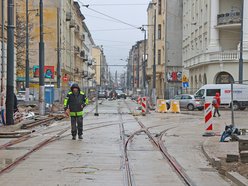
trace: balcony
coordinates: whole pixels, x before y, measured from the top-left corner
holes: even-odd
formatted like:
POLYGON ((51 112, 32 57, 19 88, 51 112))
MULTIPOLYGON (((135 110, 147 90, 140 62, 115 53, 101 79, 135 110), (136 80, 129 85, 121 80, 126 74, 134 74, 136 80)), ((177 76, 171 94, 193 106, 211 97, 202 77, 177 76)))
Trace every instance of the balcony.
POLYGON ((88 71, 83 71, 82 74, 82 78, 87 78, 88 76, 88 71))
POLYGON ((74 46, 74 52, 75 54, 79 54, 80 52, 80 48, 78 46, 74 46))
POLYGON ((88 73, 88 77, 87 78, 88 80, 93 79, 94 75, 90 73, 88 73))
MULTIPOLYGON (((226 62, 238 62, 239 60, 239 52, 238 50, 235 50, 231 51, 225 51, 211 52, 198 55, 184 61, 185 68, 188 68, 196 66, 201 65, 212 63, 221 62, 219 61, 226 62)), ((247 59, 248 57, 248 52, 244 51, 243 54, 244 59, 247 59)))
POLYGON ((74 33, 75 31, 75 33, 79 33, 80 32, 80 28, 79 25, 75 25, 74 33))
POLYGON ((230 28, 236 27, 240 27, 241 21, 241 17, 240 12, 235 12, 234 11, 227 13, 223 14, 219 14, 217 17, 217 28, 221 28, 232 27, 230 28))
POLYGON ((71 20, 69 26, 71 28, 75 28, 76 24, 75 20, 71 20))
POLYGON ((81 40, 84 41, 85 41, 85 35, 83 33, 80 37, 81 40))
POLYGON ((71 21, 72 17, 72 13, 71 12, 67 12, 66 15, 66 21, 71 21))

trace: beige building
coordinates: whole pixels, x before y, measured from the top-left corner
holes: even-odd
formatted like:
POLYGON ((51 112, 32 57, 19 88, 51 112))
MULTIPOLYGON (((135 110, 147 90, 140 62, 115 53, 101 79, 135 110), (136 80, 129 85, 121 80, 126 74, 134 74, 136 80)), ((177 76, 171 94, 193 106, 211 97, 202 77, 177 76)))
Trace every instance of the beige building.
MULTIPOLYGON (((0 49, 1 55, 0 62, 0 80, 3 76, 3 78, 0 82, 0 96, 4 96, 6 95, 7 75, 7 25, 8 21, 7 12, 7 1, 4 1, 4 5, 2 8, 2 0, 0 3, 0 49), (2 25, 2 12, 4 9, 4 25, 2 25), (4 45, 4 54, 3 52, 2 41, 4 45), (2 27, 3 29, 4 27, 4 32, 2 33, 2 27), (3 38, 2 35, 2 34, 3 34, 3 38)), ((16 34, 17 34, 15 30, 15 55, 17 51, 16 34)), ((14 12, 14 23, 16 27, 16 12, 14 12)), ((16 54, 14 57, 14 66, 16 67, 16 54)), ((16 69, 15 67, 14 70, 14 79, 16 79, 16 69)), ((14 84, 14 91, 16 91, 16 84, 14 84)), ((4 107, 5 105, 5 98, 3 103, 1 102, 3 105, 4 107)))
MULTIPOLYGON (((89 86, 93 86, 93 82, 94 70, 88 66, 92 63, 91 53, 94 42, 89 31, 84 21, 85 18, 80 9, 80 6, 78 2, 70 0, 55 0, 53 1, 44 1, 44 32, 45 54, 45 72, 46 70, 46 66, 53 69, 54 73, 52 79, 45 79, 46 84, 54 84, 57 88, 57 78, 58 70, 61 70, 61 77, 62 97, 65 94, 72 83, 78 83, 83 90, 87 91, 89 86), (57 69, 59 62, 61 65, 61 69, 57 69), (85 76, 86 72, 90 74, 90 76, 85 76)), ((37 16, 35 11, 29 11, 30 29, 30 66, 32 74, 30 74, 31 79, 30 90, 34 89, 38 92, 38 82, 39 80, 35 70, 37 68, 39 61, 39 16, 37 16)), ((24 11, 26 7, 24 0, 20 0, 18 6, 19 10, 18 13, 20 17, 23 17, 23 21, 25 21, 26 12, 24 11)), ((29 0, 29 9, 32 10, 39 9, 39 0, 29 0)), ((23 64, 25 67, 25 58, 23 58, 23 64)), ((26 74, 22 73, 23 77, 26 74)))
POLYGON ((153 0, 149 5, 147 10, 148 16, 148 45, 147 43, 148 51, 147 72, 148 79, 149 95, 153 94, 151 93, 152 90, 154 86, 153 83, 153 69, 154 63, 155 61, 156 69, 156 85, 155 83, 156 91, 156 96, 160 98, 164 98, 164 80, 165 74, 164 76, 165 52, 165 44, 164 40, 165 36, 165 5, 164 1, 160 0, 153 0))
POLYGON ((92 51, 95 44, 92 37, 90 31, 84 21, 83 23, 83 36, 82 34, 83 40, 83 47, 82 51, 83 53, 84 67, 83 65, 84 71, 84 85, 83 87, 87 88, 94 87, 95 85, 95 78, 94 80, 95 72, 95 62, 92 57, 93 51, 92 51))
POLYGON ((153 0, 149 5, 147 10, 148 18, 148 24, 147 28, 148 32, 148 45, 147 43, 148 51, 147 73, 148 79, 148 84, 151 96, 151 91, 153 88, 153 70, 154 62, 156 65, 156 96, 159 98, 170 98, 177 94, 181 92, 182 82, 182 51, 181 47, 182 45, 182 0, 176 0, 172 1, 168 0, 153 0))
POLYGON ((98 46, 94 46, 92 50, 92 59, 94 63, 95 71, 95 76, 94 76, 96 81, 96 85, 103 87, 107 87, 109 84, 109 74, 108 65, 106 61, 106 58, 104 54, 103 48, 98 46))
MULTIPOLYGON (((238 63, 239 61, 239 55, 241 23, 241 14, 242 0, 190 0, 192 1, 184 0, 183 3, 183 59, 185 68, 188 70, 190 86, 193 92, 204 84, 219 83, 229 83, 234 80, 238 81, 239 69, 238 63)), ((244 1, 244 45, 244 72, 248 67, 248 11, 248 2, 244 1)), ((248 79, 248 74, 245 72, 243 79, 248 79)))
MULTIPOLYGON (((143 85, 144 76, 143 72, 144 60, 144 53, 145 43, 147 46, 147 41, 141 40, 142 41, 138 41, 134 46, 133 44, 132 48, 129 53, 129 58, 128 62, 127 75, 128 82, 127 83, 129 90, 131 90, 135 93, 143 93, 144 89, 144 83, 143 85)), ((147 55, 147 48, 146 46, 146 52, 145 52, 147 55)))

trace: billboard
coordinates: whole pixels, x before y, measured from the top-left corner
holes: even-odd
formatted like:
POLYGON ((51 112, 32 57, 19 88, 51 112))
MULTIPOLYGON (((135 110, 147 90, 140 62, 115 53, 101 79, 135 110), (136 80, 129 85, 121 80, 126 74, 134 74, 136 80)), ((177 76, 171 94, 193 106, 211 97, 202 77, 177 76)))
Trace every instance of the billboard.
MULTIPOLYGON (((44 76, 45 78, 54 79, 55 69, 54 71, 54 66, 45 66, 44 69, 44 76)), ((34 78, 38 78, 39 76, 39 66, 37 65, 36 64, 33 68, 33 70, 34 78)))
POLYGON ((170 71, 172 72, 168 72, 167 75, 167 81, 170 82, 178 82, 182 81, 182 72, 180 71, 176 72, 178 71, 170 71))

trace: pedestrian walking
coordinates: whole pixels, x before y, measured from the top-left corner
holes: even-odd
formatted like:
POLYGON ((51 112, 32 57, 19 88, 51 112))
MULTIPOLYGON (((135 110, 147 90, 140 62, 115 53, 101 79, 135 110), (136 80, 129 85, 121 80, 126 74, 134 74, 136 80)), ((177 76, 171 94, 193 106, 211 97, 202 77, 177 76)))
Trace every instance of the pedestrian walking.
POLYGON ((69 113, 69 115, 71 118, 71 129, 72 139, 75 140, 78 133, 78 138, 81 139, 82 139, 83 131, 83 117, 84 113, 83 111, 84 107, 88 104, 88 99, 83 91, 81 91, 78 85, 79 84, 74 84, 71 86, 71 90, 67 95, 64 101, 64 109, 66 113, 69 113))
POLYGON ((218 91, 213 99, 212 104, 214 107, 214 113, 213 117, 216 117, 216 112, 220 118, 220 116, 221 116, 219 112, 219 108, 221 103, 220 94, 219 95, 218 91))

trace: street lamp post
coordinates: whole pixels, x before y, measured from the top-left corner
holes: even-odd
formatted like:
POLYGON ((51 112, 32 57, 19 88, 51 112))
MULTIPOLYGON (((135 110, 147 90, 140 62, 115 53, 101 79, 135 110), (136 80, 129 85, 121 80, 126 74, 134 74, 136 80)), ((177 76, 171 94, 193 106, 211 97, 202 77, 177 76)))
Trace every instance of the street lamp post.
POLYGON ((6 124, 9 125, 13 125, 14 123, 14 117, 13 119, 14 113, 14 27, 14 0, 8 0, 8 18, 7 37, 7 59, 8 63, 7 64, 7 95, 9 96, 6 96, 6 124))
POLYGON ((242 83, 243 81, 243 32, 244 16, 244 0, 242 1, 241 14, 241 25, 240 40, 240 51, 239 66, 239 83, 242 83))
POLYGON ((154 10, 154 45, 153 50, 154 54, 153 58, 154 56, 153 63, 154 61, 153 66, 153 84, 152 95, 153 105, 157 104, 156 103, 156 7, 154 10))
POLYGON ((0 96, 1 94, 0 101, 1 111, 4 110, 4 106, 5 107, 3 99, 4 95, 4 79, 5 67, 4 69, 5 65, 5 0, 2 0, 2 28, 1 27, 2 34, 1 32, 2 40, 1 44, 2 46, 2 54, 1 59, 2 57, 1 72, 1 89, 0 96))
POLYGON ((30 10, 29 9, 29 0, 26 0, 26 61, 25 78, 25 101, 29 101, 29 91, 30 93, 29 86, 30 82, 29 71, 30 66, 29 65, 29 12, 32 11, 38 11, 38 9, 30 10))
POLYGON ((45 91, 44 82, 44 48, 44 40, 43 23, 43 0, 40 0, 40 35, 39 52, 39 111, 40 115, 45 115, 45 104, 44 95, 45 91))
POLYGON ((28 11, 29 13, 28 7, 29 9, 28 5, 28 3, 29 5, 28 0, 26 0, 26 62, 25 77, 25 85, 26 89, 25 96, 25 101, 29 101, 29 16, 28 11))

